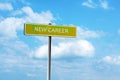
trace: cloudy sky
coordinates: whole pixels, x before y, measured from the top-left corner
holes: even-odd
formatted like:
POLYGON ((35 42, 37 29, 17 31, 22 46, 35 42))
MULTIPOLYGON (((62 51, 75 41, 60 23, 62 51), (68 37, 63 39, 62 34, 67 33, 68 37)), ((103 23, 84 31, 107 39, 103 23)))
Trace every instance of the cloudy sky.
POLYGON ((62 25, 73 26, 77 27, 77 37, 75 38, 56 37, 52 37, 52 80, 119 80, 120 78, 120 21, 120 0, 63 0, 9 0, 0 0, 0 80, 46 80, 47 70, 47 66, 48 44, 48 37, 40 36, 28 36, 24 35, 24 24, 27 23, 48 24, 51 23, 55 25, 62 25))

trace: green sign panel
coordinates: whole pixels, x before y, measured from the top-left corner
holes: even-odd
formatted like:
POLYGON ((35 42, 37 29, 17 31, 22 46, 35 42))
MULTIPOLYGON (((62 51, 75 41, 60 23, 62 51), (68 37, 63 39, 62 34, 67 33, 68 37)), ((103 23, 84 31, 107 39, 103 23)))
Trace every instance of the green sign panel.
POLYGON ((76 27, 69 26, 65 26, 51 25, 35 24, 25 24, 25 35, 36 35, 49 36, 57 36, 70 37, 76 37, 76 27))

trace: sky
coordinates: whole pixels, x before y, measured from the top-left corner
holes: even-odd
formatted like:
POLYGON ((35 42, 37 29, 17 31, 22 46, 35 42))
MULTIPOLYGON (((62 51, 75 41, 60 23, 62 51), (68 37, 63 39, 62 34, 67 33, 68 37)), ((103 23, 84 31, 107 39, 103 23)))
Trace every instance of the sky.
POLYGON ((48 44, 48 37, 44 36, 30 36, 24 35, 24 23, 48 24, 50 23, 54 25, 71 26, 75 26, 77 29, 77 34, 76 38, 60 37, 52 37, 52 65, 51 80, 120 80, 120 44, 119 46, 120 40, 120 0, 0 0, 0 80, 46 80, 47 78, 48 44))

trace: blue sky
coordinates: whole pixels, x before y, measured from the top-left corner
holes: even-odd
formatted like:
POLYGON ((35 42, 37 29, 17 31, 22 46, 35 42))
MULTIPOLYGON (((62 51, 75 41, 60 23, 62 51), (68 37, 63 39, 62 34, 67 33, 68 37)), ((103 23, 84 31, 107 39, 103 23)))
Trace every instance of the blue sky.
POLYGON ((46 80, 47 67, 48 41, 48 37, 40 36, 28 36, 24 35, 24 23, 32 23, 47 24, 51 23, 55 25, 65 25, 70 26, 72 25, 77 27, 77 37, 75 38, 52 37, 52 80, 119 80, 120 78, 120 44, 119 46, 120 40, 120 4, 119 6, 120 1, 118 0, 112 1, 114 0, 49 0, 51 1, 45 0, 0 0, 0 80, 46 80))

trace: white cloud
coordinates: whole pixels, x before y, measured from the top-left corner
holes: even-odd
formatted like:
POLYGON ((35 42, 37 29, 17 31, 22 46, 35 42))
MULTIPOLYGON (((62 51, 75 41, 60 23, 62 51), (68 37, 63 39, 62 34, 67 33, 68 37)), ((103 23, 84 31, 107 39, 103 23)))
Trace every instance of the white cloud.
POLYGON ((120 65, 120 56, 105 56, 102 60, 107 63, 112 64, 120 65))
POLYGON ((31 57, 29 56, 32 54, 32 50, 30 50, 29 46, 27 44, 16 38, 17 39, 7 39, 7 37, 5 38, 6 37, 2 38, 4 37, 0 37, 0 44, 2 47, 0 51, 0 53, 12 55, 17 55, 21 56, 22 55, 31 57), (18 54, 19 51, 20 54, 18 54), (29 54, 28 55, 28 53, 29 53, 29 54))
POLYGON ((18 15, 22 15, 20 14, 25 15, 20 18, 14 17, 9 17, 1 21, 0 22, 0 34, 4 35, 2 36, 13 37, 11 38, 16 37, 17 37, 16 33, 18 33, 15 31, 19 30, 23 30, 24 26, 24 23, 47 23, 45 24, 52 23, 50 22, 54 20, 52 13, 49 11, 39 13, 35 12, 29 7, 23 7, 22 9, 17 12, 20 12, 15 14, 18 15))
POLYGON ((104 33, 101 31, 93 31, 86 29, 80 28, 82 27, 77 27, 77 36, 79 36, 79 38, 97 38, 101 37, 104 33))
MULTIPOLYGON (((94 55, 94 50, 95 50, 92 44, 86 40, 76 40, 78 41, 66 42, 62 42, 57 44, 59 45, 52 45, 52 57, 55 58, 64 57, 69 56, 73 57, 71 56, 75 57, 74 56, 86 57, 90 57, 94 55)), ((44 46, 40 46, 35 52, 35 57, 40 58, 46 58, 48 53, 48 45, 42 45, 44 46)))
POLYGON ((24 19, 20 18, 19 18, 9 17, 11 18, 6 18, 6 19, 0 22, 0 34, 1 34, 8 37, 13 37, 11 38, 16 37, 17 37, 16 34, 16 30, 22 29, 23 27, 21 26, 25 26, 22 24, 24 23, 24 19))
MULTIPOLYGON (((52 39, 53 43, 52 48, 52 57, 55 58, 67 57, 68 55, 68 57, 71 56, 76 57, 74 56, 86 57, 90 57, 94 56, 95 49, 91 42, 90 42, 87 40, 84 39, 89 38, 98 38, 102 36, 103 34, 103 32, 101 32, 97 31, 97 32, 86 29, 80 28, 82 27, 77 27, 77 37, 75 39, 63 38, 54 38, 52 39)), ((38 58, 46 58, 48 55, 48 45, 43 45, 39 47, 39 49, 38 47, 34 53, 34 56, 38 58)), ((44 38, 40 39, 43 43, 44 40, 47 44, 47 41, 43 39, 48 39, 46 38, 42 39, 44 38)))
POLYGON ((13 10, 13 8, 11 4, 9 3, 0 3, 0 10, 10 10, 8 11, 13 10))
POLYGON ((82 5, 90 8, 96 8, 100 7, 104 9, 110 9, 109 5, 107 0, 98 0, 98 2, 96 2, 92 0, 88 0, 84 2, 83 1, 82 5))
POLYGON ((47 24, 54 20, 55 20, 51 12, 49 11, 39 13, 41 14, 34 12, 33 11, 30 7, 23 7, 22 10, 22 12, 26 14, 28 16, 26 17, 25 18, 26 22, 39 23, 46 23, 47 24))
POLYGON ((107 1, 105 0, 100 0, 101 7, 104 9, 109 9, 109 6, 107 1))
POLYGON ((82 3, 82 5, 90 8, 95 8, 96 6, 96 4, 92 1, 94 0, 89 0, 87 1, 82 3))
POLYGON ((120 30, 119 28, 118 33, 120 36, 120 30))

